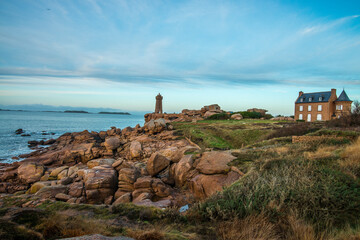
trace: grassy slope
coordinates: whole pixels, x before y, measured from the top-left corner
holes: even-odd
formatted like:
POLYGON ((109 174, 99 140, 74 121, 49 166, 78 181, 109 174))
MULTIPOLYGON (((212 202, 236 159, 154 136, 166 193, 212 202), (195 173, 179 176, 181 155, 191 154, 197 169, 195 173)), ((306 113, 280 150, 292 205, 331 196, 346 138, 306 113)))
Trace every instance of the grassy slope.
POLYGON ((212 148, 221 150, 239 148, 263 140, 273 131, 273 127, 276 122, 268 120, 259 120, 245 119, 240 121, 234 120, 205 120, 194 123, 183 122, 173 123, 175 130, 177 130, 179 135, 183 135, 189 138, 203 148, 212 148))

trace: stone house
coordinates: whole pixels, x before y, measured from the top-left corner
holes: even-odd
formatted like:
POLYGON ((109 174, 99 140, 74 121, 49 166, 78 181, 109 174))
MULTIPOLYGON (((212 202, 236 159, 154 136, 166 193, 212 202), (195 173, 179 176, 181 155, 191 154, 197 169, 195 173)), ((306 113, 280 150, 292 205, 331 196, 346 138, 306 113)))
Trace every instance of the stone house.
POLYGON ((325 121, 340 117, 351 113, 351 106, 352 102, 349 98, 344 90, 342 92, 338 98, 336 94, 336 89, 331 89, 331 91, 323 92, 307 93, 299 92, 299 96, 295 102, 295 114, 294 116, 295 120, 305 120, 306 122, 319 121, 325 121))

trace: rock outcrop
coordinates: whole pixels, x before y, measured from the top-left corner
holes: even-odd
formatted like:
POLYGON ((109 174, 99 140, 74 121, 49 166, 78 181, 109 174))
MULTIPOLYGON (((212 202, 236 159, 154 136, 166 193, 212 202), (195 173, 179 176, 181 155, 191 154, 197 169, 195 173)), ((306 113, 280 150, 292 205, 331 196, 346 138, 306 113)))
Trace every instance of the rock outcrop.
MULTIPOLYGON (((25 160, 18 163, 0 165, 0 193, 13 193, 19 191, 23 191, 32 196, 42 199, 47 199, 74 203, 103 204, 114 205, 131 202, 143 206, 151 206, 160 208, 187 203, 191 203, 195 199, 203 199, 213 194, 237 180, 242 174, 239 170, 228 165, 235 158, 228 152, 204 152, 188 139, 179 139, 169 127, 167 119, 159 119, 150 119, 144 127, 140 127, 120 129, 113 127, 107 131, 95 132, 86 131, 75 133, 67 133, 56 139, 52 145, 23 156, 25 160)), ((205 108, 200 111, 186 110, 183 114, 190 117, 203 116, 209 111, 218 111, 216 106, 205 108)))

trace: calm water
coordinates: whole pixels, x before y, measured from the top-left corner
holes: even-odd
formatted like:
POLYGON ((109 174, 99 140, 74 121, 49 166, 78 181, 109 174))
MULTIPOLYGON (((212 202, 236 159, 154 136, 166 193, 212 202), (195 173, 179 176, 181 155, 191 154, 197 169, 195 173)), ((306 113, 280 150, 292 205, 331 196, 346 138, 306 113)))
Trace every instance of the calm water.
POLYGON ((56 138, 67 132, 76 132, 85 130, 96 131, 108 130, 112 125, 122 129, 128 126, 134 127, 137 124, 143 125, 144 119, 142 114, 134 115, 97 114, 66 113, 56 112, 26 112, 4 111, 0 111, 0 162, 14 162, 11 158, 20 154, 32 152, 27 145, 28 140, 46 140, 52 138, 56 138), (15 134, 15 130, 20 128, 22 128, 26 134, 30 134, 31 136, 25 137, 15 134), (55 135, 42 135, 43 131, 47 133, 55 133, 55 135))

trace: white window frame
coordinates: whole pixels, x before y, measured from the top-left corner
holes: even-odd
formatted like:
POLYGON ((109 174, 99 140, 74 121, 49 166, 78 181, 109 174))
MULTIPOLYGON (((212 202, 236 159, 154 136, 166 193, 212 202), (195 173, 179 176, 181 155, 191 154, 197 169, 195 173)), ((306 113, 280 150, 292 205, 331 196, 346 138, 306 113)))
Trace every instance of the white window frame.
POLYGON ((301 106, 303 105, 299 106, 299 111, 303 111, 303 106, 301 106))
POLYGON ((311 111, 312 109, 310 104, 308 107, 308 111, 311 111))
POLYGON ((301 102, 303 102, 303 98, 301 96, 300 101, 301 102))
POLYGON ((303 120, 303 114, 299 114, 299 120, 303 120))
POLYGON ((323 101, 323 97, 321 95, 319 98, 319 101, 323 101))
POLYGON ((322 111, 322 105, 318 105, 318 111, 322 111))
POLYGON ((311 114, 308 114, 307 117, 307 121, 310 122, 311 122, 311 114))
POLYGON ((312 97, 309 97, 309 102, 312 102, 312 97))
POLYGON ((322 121, 322 114, 317 114, 317 121, 322 121))

